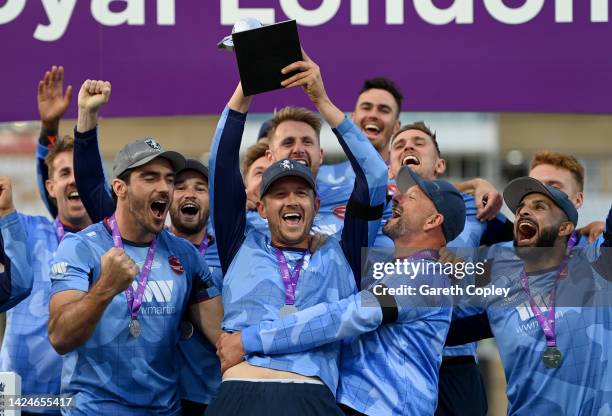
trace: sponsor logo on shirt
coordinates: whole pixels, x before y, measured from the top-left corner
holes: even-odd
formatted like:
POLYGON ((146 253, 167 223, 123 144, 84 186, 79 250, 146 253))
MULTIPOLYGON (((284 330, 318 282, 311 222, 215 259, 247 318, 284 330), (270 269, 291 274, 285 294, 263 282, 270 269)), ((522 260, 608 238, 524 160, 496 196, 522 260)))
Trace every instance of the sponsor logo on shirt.
MULTIPOLYGON (((171 315, 176 313, 176 308, 173 304, 172 306, 174 289, 174 280, 150 280, 147 283, 143 297, 143 304, 139 312, 145 315, 171 315), (150 306, 146 304, 150 302, 150 306)), ((137 290, 137 282, 135 281, 132 285, 133 290, 137 290)))
POLYGON ((66 262, 60 262, 52 265, 50 270, 52 275, 57 276, 65 274, 67 271, 68 263, 66 262))

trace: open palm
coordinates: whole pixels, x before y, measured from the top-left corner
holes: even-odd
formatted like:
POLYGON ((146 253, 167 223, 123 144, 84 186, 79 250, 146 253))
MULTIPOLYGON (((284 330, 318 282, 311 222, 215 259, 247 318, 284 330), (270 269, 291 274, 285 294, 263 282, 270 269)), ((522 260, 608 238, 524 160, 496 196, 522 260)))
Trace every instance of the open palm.
POLYGON ((57 122, 64 115, 68 108, 71 100, 72 90, 72 86, 68 86, 65 92, 63 91, 64 69, 61 65, 60 67, 53 66, 50 71, 47 71, 38 86, 38 94, 37 98, 40 117, 43 123, 57 122))

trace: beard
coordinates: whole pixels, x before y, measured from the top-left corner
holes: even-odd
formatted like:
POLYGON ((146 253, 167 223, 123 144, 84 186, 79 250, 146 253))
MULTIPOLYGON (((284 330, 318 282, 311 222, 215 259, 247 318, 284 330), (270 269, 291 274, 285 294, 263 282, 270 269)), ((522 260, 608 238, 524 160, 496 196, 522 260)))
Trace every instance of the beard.
POLYGON ((145 230, 149 233, 157 234, 163 229, 164 223, 160 226, 156 226, 151 219, 148 219, 146 214, 150 208, 147 204, 145 200, 135 197, 132 193, 128 187, 127 198, 128 210, 138 224, 145 230))
POLYGON ((395 240, 406 234, 407 234, 409 227, 407 222, 401 217, 397 221, 393 222, 387 222, 383 228, 383 233, 393 240, 395 240))
POLYGON ((536 261, 550 255, 549 250, 545 250, 545 248, 550 248, 554 247, 560 228, 561 224, 559 223, 542 230, 534 246, 522 247, 517 246, 517 242, 516 237, 513 243, 517 256, 522 259, 528 261, 536 261))
POLYGON ((192 223, 186 223, 181 221, 180 212, 176 211, 177 212, 172 211, 170 212, 171 222, 174 228, 181 233, 187 235, 197 234, 205 227, 208 220, 208 211, 199 210, 198 215, 199 217, 196 222, 192 223))

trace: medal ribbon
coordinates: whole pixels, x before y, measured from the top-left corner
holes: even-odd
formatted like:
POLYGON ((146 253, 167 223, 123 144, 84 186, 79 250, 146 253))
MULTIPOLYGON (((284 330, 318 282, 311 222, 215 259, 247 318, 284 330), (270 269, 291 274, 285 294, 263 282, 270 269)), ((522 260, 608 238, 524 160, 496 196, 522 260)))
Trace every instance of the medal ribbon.
POLYGON ((295 291, 305 259, 309 255, 309 251, 305 249, 303 256, 296 264, 290 273, 286 258, 281 250, 275 247, 272 247, 279 263, 279 267, 282 280, 285 287, 285 305, 294 305, 295 301, 295 291))
POLYGON ((201 255, 204 255, 206 252, 209 246, 209 237, 205 232, 204 237, 199 246, 198 249, 201 255))
POLYGON ((569 255, 572 249, 576 244, 578 240, 577 234, 573 233, 569 240, 564 258, 560 264, 557 273, 554 285, 550 295, 548 316, 544 316, 544 314, 532 296, 529 287, 528 277, 523 267, 520 276, 520 283, 523 289, 527 294, 529 298, 530 307, 536 319, 546 338, 547 347, 556 347, 555 318, 555 305, 557 284, 567 266, 569 259, 569 255))
MULTIPOLYGON (((148 279, 153 263, 157 242, 156 238, 154 238, 151 243, 148 250, 145 262, 139 276, 137 287, 135 294, 131 284, 125 291, 127 299, 129 313, 132 320, 136 319, 139 310, 142 304, 142 301, 148 279)), ((113 245, 117 248, 123 248, 123 244, 120 232, 114 214, 107 220, 112 232, 113 245)))
POLYGON ((59 217, 57 217, 54 221, 55 232, 58 240, 58 243, 62 241, 65 235, 65 231, 63 225, 59 219, 59 217))

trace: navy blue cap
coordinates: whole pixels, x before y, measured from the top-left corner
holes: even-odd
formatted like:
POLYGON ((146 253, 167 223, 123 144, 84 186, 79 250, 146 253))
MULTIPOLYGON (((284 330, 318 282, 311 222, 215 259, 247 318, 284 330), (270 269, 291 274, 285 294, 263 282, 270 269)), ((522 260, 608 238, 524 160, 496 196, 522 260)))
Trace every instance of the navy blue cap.
POLYGON ((528 195, 536 193, 545 195, 551 199, 567 216, 569 221, 576 225, 578 221, 578 213, 576 208, 564 192, 554 187, 546 185, 534 178, 530 177, 521 177, 513 180, 508 184, 504 190, 503 195, 505 202, 510 210, 515 214, 523 199, 528 195))
POLYGON ((259 130, 257 140, 258 141, 264 138, 266 138, 272 126, 273 120, 274 119, 269 119, 262 123, 262 124, 259 130))
POLYGON ((445 239, 447 243, 455 239, 464 229, 466 214, 465 207, 465 203, 461 194, 454 186, 447 181, 443 180, 426 180, 422 179, 408 166, 403 166, 397 175, 396 182, 398 189, 403 193, 413 186, 416 185, 426 194, 433 203, 436 209, 444 218, 442 226, 445 239))
POLYGON ((314 190, 316 190, 315 186, 315 182, 310 168, 303 164, 289 159, 284 159, 274 163, 265 170, 262 177, 260 196, 261 199, 273 184, 273 183, 282 178, 291 176, 300 178, 307 182, 308 185, 314 190))
POLYGON ((177 175, 188 170, 192 170, 197 172, 204 176, 207 182, 208 182, 209 177, 209 173, 208 169, 204 164, 199 161, 195 159, 187 159, 185 165, 186 166, 175 174, 177 175))

